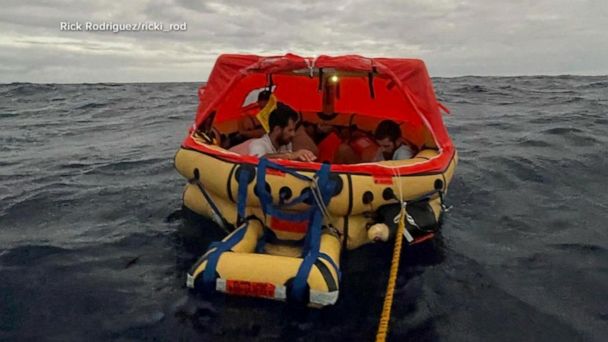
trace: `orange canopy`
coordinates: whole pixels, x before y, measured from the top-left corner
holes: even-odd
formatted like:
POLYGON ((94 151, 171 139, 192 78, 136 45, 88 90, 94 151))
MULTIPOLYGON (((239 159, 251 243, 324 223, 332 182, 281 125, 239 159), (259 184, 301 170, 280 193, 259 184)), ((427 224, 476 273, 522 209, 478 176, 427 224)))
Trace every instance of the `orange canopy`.
POLYGON ((432 135, 435 144, 445 155, 432 163, 431 169, 440 170, 447 166, 454 152, 454 148, 444 125, 431 81, 423 61, 417 59, 369 58, 355 55, 337 56, 302 57, 292 54, 268 57, 245 55, 225 54, 218 58, 206 84, 199 89, 199 103, 195 125, 199 126, 209 114, 216 112, 215 122, 219 123, 238 118, 246 98, 253 90, 275 85, 275 95, 281 101, 302 112, 315 112, 323 110, 323 94, 319 86, 320 78, 318 73, 331 73, 339 76, 340 94, 335 101, 335 111, 339 113, 355 113, 374 118, 391 119, 402 122, 406 121, 415 128, 426 128, 432 135))

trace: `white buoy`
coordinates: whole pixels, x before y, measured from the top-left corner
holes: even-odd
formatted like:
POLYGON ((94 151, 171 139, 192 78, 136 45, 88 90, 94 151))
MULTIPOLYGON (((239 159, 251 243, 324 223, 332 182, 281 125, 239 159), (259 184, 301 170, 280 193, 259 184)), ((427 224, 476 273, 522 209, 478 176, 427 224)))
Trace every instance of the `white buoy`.
POLYGON ((386 224, 382 223, 378 223, 373 225, 368 229, 367 234, 370 241, 377 242, 381 241, 384 242, 388 241, 389 237, 389 232, 390 234, 389 228, 386 224))

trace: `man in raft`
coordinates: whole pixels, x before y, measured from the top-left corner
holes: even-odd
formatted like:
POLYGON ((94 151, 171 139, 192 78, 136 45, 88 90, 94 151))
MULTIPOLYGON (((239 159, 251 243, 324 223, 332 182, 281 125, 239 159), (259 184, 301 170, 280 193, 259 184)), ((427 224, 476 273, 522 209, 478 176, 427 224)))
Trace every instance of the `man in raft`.
POLYGON ((401 130, 398 124, 391 120, 383 120, 378 126, 375 131, 374 136, 376 142, 380 147, 374 161, 395 160, 411 159, 415 154, 414 149, 406 143, 402 137, 401 130))
POLYGON ((300 149, 294 152, 292 146, 292 141, 295 135, 296 123, 299 119, 297 112, 287 105, 277 101, 276 107, 270 114, 268 120, 268 133, 257 139, 251 139, 231 148, 230 151, 241 154, 278 159, 296 160, 310 162, 314 161, 316 158, 315 154, 306 149, 300 149))

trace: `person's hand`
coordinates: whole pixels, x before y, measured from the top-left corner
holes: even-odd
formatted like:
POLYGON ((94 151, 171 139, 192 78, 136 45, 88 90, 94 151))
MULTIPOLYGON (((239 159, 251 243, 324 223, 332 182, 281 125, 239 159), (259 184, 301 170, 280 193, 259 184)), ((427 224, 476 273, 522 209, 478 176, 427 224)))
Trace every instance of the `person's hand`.
POLYGON ((317 159, 314 153, 308 150, 304 149, 300 149, 300 150, 293 152, 291 157, 292 160, 296 160, 308 162, 311 162, 317 159))

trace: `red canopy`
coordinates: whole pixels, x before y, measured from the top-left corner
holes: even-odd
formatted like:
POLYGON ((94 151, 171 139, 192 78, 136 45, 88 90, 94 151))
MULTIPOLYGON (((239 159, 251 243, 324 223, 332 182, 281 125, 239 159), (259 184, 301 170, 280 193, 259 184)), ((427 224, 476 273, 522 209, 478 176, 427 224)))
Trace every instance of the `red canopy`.
POLYGON ((252 55, 236 55, 228 54, 219 56, 206 84, 199 89, 200 104, 197 111, 196 126, 198 127, 210 113, 216 112, 216 123, 237 119, 247 97, 252 90, 268 86, 270 74, 272 82, 276 86, 275 95, 281 101, 302 112, 316 112, 322 110, 322 93, 319 89, 319 77, 312 77, 313 73, 322 70, 346 75, 340 78, 340 96, 335 102, 335 111, 339 113, 356 113, 366 117, 390 119, 401 122, 407 121, 408 125, 431 133, 433 137, 428 137, 442 152, 431 168, 438 172, 447 167, 454 153, 454 148, 443 123, 431 81, 423 61, 415 59, 377 58, 368 58, 355 55, 337 56, 302 57, 291 54, 280 56, 265 57, 252 55), (374 84, 370 91, 370 81, 374 84))

